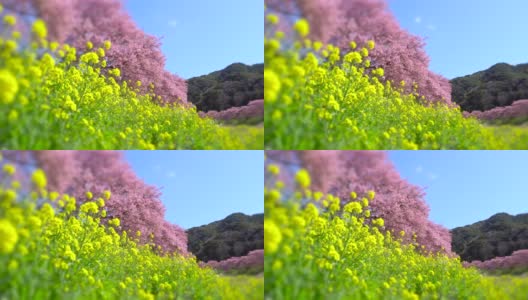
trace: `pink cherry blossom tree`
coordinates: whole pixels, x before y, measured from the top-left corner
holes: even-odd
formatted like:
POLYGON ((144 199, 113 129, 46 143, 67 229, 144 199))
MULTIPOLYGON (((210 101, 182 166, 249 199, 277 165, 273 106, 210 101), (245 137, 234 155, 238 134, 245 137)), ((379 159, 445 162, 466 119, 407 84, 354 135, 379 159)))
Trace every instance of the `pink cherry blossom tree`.
POLYGON ((165 70, 165 57, 161 50, 161 44, 159 39, 142 31, 124 9, 122 1, 118 0, 4 0, 4 5, 7 10, 16 14, 30 24, 35 17, 42 18, 48 25, 49 36, 51 40, 68 43, 74 46, 81 52, 87 51, 86 42, 91 41, 95 47, 102 47, 104 42, 109 39, 112 43, 112 48, 105 53, 108 64, 107 69, 119 68, 121 72, 121 80, 126 81, 135 86, 139 80, 143 84, 138 88, 144 93, 151 92, 150 83, 154 84, 153 93, 162 97, 162 101, 166 103, 187 103, 187 86, 185 80, 165 70))
POLYGON ((371 190, 376 191, 375 199, 369 202, 372 217, 385 219, 385 229, 393 231, 395 235, 405 231, 404 241, 408 243, 416 243, 424 246, 425 250, 434 252, 443 251, 451 254, 451 235, 447 229, 428 220, 429 208, 424 200, 425 193, 423 189, 410 183, 401 177, 392 163, 388 160, 386 152, 378 151, 267 151, 268 163, 275 163, 281 165, 281 171, 288 173, 290 178, 295 171, 302 167, 310 171, 314 189, 340 197, 342 204, 351 201, 350 192, 355 192, 361 198, 371 190), (287 167, 295 164, 297 168, 287 167), (416 235, 415 242, 412 235, 416 235))
POLYGON ((528 118, 528 100, 524 99, 525 100, 518 100, 514 102, 509 106, 500 107, 496 107, 486 111, 480 111, 476 110, 471 112, 472 113, 464 112, 465 117, 474 117, 484 121, 501 123, 502 122, 506 123, 511 122, 520 123, 525 122, 528 118))
POLYGON ((135 236, 137 231, 141 232, 140 241, 144 243, 153 242, 157 245, 161 246, 163 251, 168 252, 177 251, 181 253, 187 253, 187 236, 184 230, 178 226, 165 221, 165 208, 160 200, 161 193, 158 188, 147 184, 136 175, 130 165, 124 160, 122 152, 114 151, 3 151, 4 157, 30 172, 31 168, 23 167, 29 165, 43 169, 47 174, 49 190, 68 194, 76 197, 78 205, 88 200, 85 192, 91 192, 95 198, 102 197, 105 190, 111 190, 111 197, 105 204, 105 208, 108 212, 106 219, 115 217, 120 219, 121 223, 120 227, 131 235, 135 236))
POLYGON ((469 267, 473 266, 483 270, 491 271, 502 270, 508 270, 515 269, 528 270, 528 249, 521 249, 523 250, 518 250, 512 253, 512 255, 504 257, 496 257, 489 260, 483 261, 473 261, 469 263, 465 261, 464 266, 469 267))
POLYGON ((225 260, 219 261, 212 260, 205 263, 201 263, 202 266, 207 266, 224 272, 235 271, 243 272, 248 271, 256 271, 263 270, 264 266, 264 250, 262 249, 250 251, 247 255, 239 257, 232 257, 225 260))
POLYGON ((279 15, 282 21, 279 25, 279 30, 288 31, 292 23, 300 17, 307 19, 310 23, 311 33, 310 38, 333 44, 345 51, 350 51, 350 42, 354 41, 361 47, 365 46, 367 41, 373 39, 376 43, 376 47, 370 51, 371 68, 382 67, 385 71, 385 78, 392 81, 397 86, 403 81, 407 82, 403 90, 407 93, 413 93, 413 82, 418 85, 417 92, 431 102, 442 102, 451 104, 451 85, 447 79, 429 70, 429 58, 424 49, 425 44, 422 38, 414 35, 401 28, 393 14, 389 11, 385 0, 265 0, 269 12, 279 15))

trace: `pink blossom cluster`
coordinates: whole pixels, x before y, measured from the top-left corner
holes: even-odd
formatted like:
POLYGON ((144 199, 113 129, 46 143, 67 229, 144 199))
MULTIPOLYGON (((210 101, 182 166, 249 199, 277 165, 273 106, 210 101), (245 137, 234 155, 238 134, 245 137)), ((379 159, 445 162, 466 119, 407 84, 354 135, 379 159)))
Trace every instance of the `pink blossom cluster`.
POLYGON ((484 111, 480 111, 464 112, 464 116, 469 117, 474 117, 478 119, 490 122, 503 121, 523 121, 528 119, 528 102, 527 98, 522 100, 518 100, 514 102, 509 106, 500 107, 496 107, 490 110, 484 111))
POLYGON ((48 187, 50 191, 56 191, 75 196, 79 205, 87 201, 86 192, 91 192, 95 199, 102 196, 105 190, 111 190, 111 198, 104 204, 107 211, 107 217, 102 219, 103 223, 114 217, 119 218, 121 222, 120 229, 128 232, 129 236, 136 238, 137 231, 141 232, 139 239, 142 244, 153 243, 162 247, 162 252, 179 252, 183 254, 187 254, 187 235, 182 228, 165 220, 165 208, 160 199, 161 193, 158 188, 147 184, 135 174, 131 166, 124 160, 123 153, 118 151, 2 151, 3 156, 8 160, 17 164, 17 171, 29 173, 36 167, 43 169, 47 175, 48 187))
POLYGON ((262 120, 264 115, 264 100, 254 100, 250 102, 245 106, 237 107, 232 107, 226 110, 220 111, 215 111, 213 110, 206 113, 200 113, 201 116, 206 116, 218 120, 222 121, 241 120, 241 121, 248 120, 262 120))
POLYGON ((232 257, 225 260, 219 261, 212 260, 205 263, 201 263, 202 266, 207 266, 212 268, 218 270, 226 272, 236 270, 242 271, 249 270, 258 270, 263 269, 264 263, 264 250, 262 249, 250 251, 246 256, 236 257, 232 257))
POLYGON ((501 270, 517 268, 528 268, 528 249, 521 249, 523 250, 518 250, 512 253, 512 255, 503 257, 496 257, 492 259, 484 261, 480 261, 464 262, 464 266, 469 267, 473 266, 481 269, 490 271, 497 270, 501 270))
MULTIPOLYGON (((291 173, 286 177, 293 177, 293 173, 302 167, 311 173, 312 189, 339 196, 343 204, 353 200, 350 196, 350 192, 355 192, 360 199, 366 195, 368 191, 373 190, 376 194, 375 198, 369 202, 372 218, 382 217, 385 221, 385 229, 393 231, 396 237, 402 231, 406 232, 402 240, 407 243, 417 243, 425 247, 424 251, 439 252, 445 252, 451 255, 451 235, 448 229, 429 220, 429 208, 425 201, 425 193, 422 188, 414 185, 402 178, 395 167, 388 159, 387 153, 382 151, 266 151, 267 163, 275 163, 279 165, 283 177, 287 173, 291 173), (415 233, 416 239, 412 239, 415 233)), ((292 189, 291 182, 285 181, 286 189, 292 189)))
POLYGON ((297 20, 297 17, 305 17, 310 23, 311 39, 331 43, 339 47, 343 52, 351 51, 350 42, 355 41, 359 47, 365 47, 367 40, 374 40, 376 44, 374 49, 370 50, 371 68, 382 67, 385 71, 385 78, 392 81, 394 85, 399 85, 401 81, 405 81, 404 92, 413 93, 413 82, 418 85, 418 94, 422 95, 429 101, 451 103, 451 85, 446 78, 429 70, 429 58, 424 49, 425 45, 423 38, 413 35, 401 27, 394 16, 389 10, 386 0, 265 0, 269 12, 279 15, 281 22, 278 29, 292 36, 291 21, 297 20))
POLYGON ((77 48, 79 55, 88 50, 86 45, 89 40, 96 47, 102 47, 104 41, 108 40, 112 41, 112 48, 106 52, 107 67, 102 72, 117 68, 121 69, 121 75, 119 79, 135 86, 137 82, 141 80, 142 85, 137 88, 144 93, 153 92, 163 98, 159 102, 174 103, 187 103, 187 84, 185 80, 165 70, 165 57, 161 50, 161 44, 159 38, 149 35, 136 25, 131 16, 125 11, 123 1, 117 0, 5 0, 1 2, 9 13, 14 13, 23 21, 31 22, 36 17, 42 18, 47 24, 50 40, 69 44, 77 48), (153 88, 149 85, 153 83, 153 88))

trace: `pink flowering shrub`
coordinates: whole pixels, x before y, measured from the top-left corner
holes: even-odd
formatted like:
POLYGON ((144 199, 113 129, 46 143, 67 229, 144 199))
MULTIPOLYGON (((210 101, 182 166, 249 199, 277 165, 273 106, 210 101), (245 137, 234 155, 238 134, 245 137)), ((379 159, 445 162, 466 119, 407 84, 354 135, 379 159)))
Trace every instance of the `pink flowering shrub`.
POLYGON ((103 48, 104 41, 109 40, 113 43, 111 49, 106 51, 107 71, 118 67, 121 71, 120 79, 132 85, 136 85, 139 80, 142 84, 139 88, 144 93, 153 92, 161 97, 160 102, 177 103, 185 103, 187 99, 187 85, 185 80, 165 70, 165 57, 161 50, 161 44, 158 38, 147 34, 140 29, 123 7, 123 2, 119 0, 3 0, 2 3, 7 12, 16 14, 21 21, 19 25, 24 31, 24 24, 26 29, 35 17, 41 18, 47 23, 50 40, 69 44, 77 48, 79 54, 87 50, 87 42, 91 41, 95 48, 103 48))
POLYGON ((122 152, 114 151, 2 151, 3 156, 9 161, 16 163, 20 172, 29 171, 37 167, 42 168, 47 175, 49 190, 67 194, 76 197, 78 205, 88 200, 85 192, 91 192, 95 199, 102 197, 104 190, 111 190, 111 197, 105 204, 108 219, 115 217, 120 218, 120 229, 126 231, 131 235, 136 236, 137 231, 141 231, 140 242, 145 243, 153 243, 160 246, 162 251, 167 252, 178 251, 182 253, 187 253, 187 235, 181 227, 170 223, 165 220, 165 208, 160 200, 161 193, 158 188, 147 184, 135 174, 130 165, 124 160, 122 152))
POLYGON ((218 120, 226 122, 236 122, 251 123, 262 122, 264 117, 264 100, 254 100, 250 102, 249 101, 248 105, 239 107, 232 107, 226 110, 220 111, 215 111, 213 110, 206 113, 201 112, 200 115, 209 117, 218 120))
POLYGON ((524 271, 528 271, 528 249, 524 249, 522 250, 518 250, 512 253, 512 255, 503 257, 496 257, 492 259, 484 261, 480 261, 464 262, 464 266, 469 267, 476 267, 480 269, 493 272, 494 271, 520 270, 524 271))
POLYGON ((429 208, 424 200, 425 194, 423 189, 410 183, 402 178, 392 163, 388 160, 387 153, 382 151, 266 151, 268 165, 273 163, 279 165, 282 172, 290 172, 290 178, 301 167, 307 169, 311 175, 313 189, 340 197, 342 203, 348 203, 351 199, 351 192, 355 192, 359 199, 366 197, 368 191, 375 191, 375 199, 369 202, 372 217, 385 219, 385 229, 392 231, 396 235, 402 231, 406 232, 402 240, 408 243, 416 243, 424 246, 423 250, 434 252, 444 251, 451 255, 451 235, 447 229, 429 220, 429 208))
POLYGON ((205 263, 201 263, 202 266, 207 266, 220 271, 228 273, 228 272, 249 273, 254 273, 263 271, 264 265, 264 249, 250 251, 246 256, 236 257, 232 257, 225 260, 219 261, 212 260, 205 263))
POLYGON ((291 24, 300 17, 305 18, 310 23, 311 39, 333 44, 339 47, 343 52, 350 51, 350 42, 354 40, 359 48, 366 47, 367 40, 374 40, 376 45, 374 49, 368 51, 371 58, 371 70, 380 67, 385 70, 385 79, 393 81, 393 85, 399 85, 401 81, 405 81, 404 91, 409 94, 414 92, 413 82, 418 85, 417 93, 425 97, 430 102, 442 102, 451 104, 451 86, 448 79, 429 70, 429 58, 424 49, 425 43, 423 38, 413 35, 401 28, 393 14, 389 11, 385 0, 265 0, 269 12, 278 15, 282 23, 279 24, 279 30, 286 32, 288 36, 292 37, 291 24))
POLYGON ((528 120, 528 100, 524 99, 525 100, 518 100, 514 102, 510 106, 498 107, 485 111, 473 111, 470 113, 464 112, 465 117, 474 117, 481 120, 492 123, 522 123, 528 120))

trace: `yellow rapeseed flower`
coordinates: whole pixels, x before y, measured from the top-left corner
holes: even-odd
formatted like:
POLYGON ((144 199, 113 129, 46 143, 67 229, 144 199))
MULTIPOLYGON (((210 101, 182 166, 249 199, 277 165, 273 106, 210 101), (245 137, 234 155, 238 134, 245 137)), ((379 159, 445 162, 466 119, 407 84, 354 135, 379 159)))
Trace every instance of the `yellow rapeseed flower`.
POLYGON ((310 31, 310 26, 307 20, 302 18, 296 22, 294 26, 294 30, 298 33, 300 37, 304 37, 308 35, 310 31))
POLYGON ((45 39, 46 38, 48 33, 46 25, 44 21, 40 19, 38 19, 33 23, 32 28, 32 33, 37 37, 41 39, 45 39))
POLYGON ((104 47, 106 50, 110 50, 112 46, 111 41, 107 40, 104 42, 104 47))
POLYGON ((3 69, 5 70, 0 70, 0 100, 3 104, 7 104, 12 103, 19 89, 19 86, 16 78, 9 70, 3 69))
POLYGON ((12 164, 4 164, 2 170, 3 168, 3 172, 9 175, 13 175, 16 171, 16 169, 14 165, 12 164))
POLYGON ((268 165, 268 168, 267 168, 270 173, 274 175, 278 175, 280 173, 280 169, 278 165, 274 164, 272 164, 268 165))
POLYGON ((343 207, 344 211, 350 213, 358 214, 362 212, 362 208, 360 203, 358 202, 350 202, 343 207))
POLYGON ((367 207, 369 204, 369 202, 367 198, 362 198, 362 205, 363 207, 367 207))
POLYGON ((5 191, 3 195, 4 200, 8 203, 13 203, 16 199, 17 195, 16 191, 12 190, 13 189, 9 189, 5 191))
POLYGON ((363 57, 367 57, 369 54, 369 53, 368 49, 364 48, 363 47, 360 51, 360 53, 363 57))
POLYGON ((374 49, 375 45, 375 42, 373 40, 369 40, 368 42, 367 40, 367 46, 370 50, 374 49))
MULTIPOLYGON (((86 202, 80 206, 80 211, 86 213, 97 213, 98 211, 98 205, 94 202, 86 202)), ((117 224, 116 226, 118 226, 117 224)))
POLYGON ((18 235, 17 231, 15 227, 9 220, 5 219, 0 219, 0 236, 2 237, 0 240, 0 253, 4 254, 8 254, 12 252, 18 240, 18 235))
POLYGON ((118 218, 114 218, 108 222, 111 225, 116 226, 114 227, 119 227, 120 225, 120 219, 118 218))
POLYGON ((311 182, 310 176, 307 170, 305 169, 301 169, 296 173, 295 178, 295 179, 297 183, 300 187, 305 188, 309 187, 310 185, 310 180, 311 182))
POLYGON ((384 225, 384 220, 382 218, 378 218, 374 220, 373 223, 375 225, 379 225, 377 226, 383 227, 384 225))
POLYGON ((8 15, 4 16, 3 20, 6 25, 12 26, 16 25, 16 21, 17 21, 15 16, 11 15, 8 15))
POLYGON ((282 235, 279 228, 278 227, 273 220, 266 218, 264 222, 264 244, 266 254, 272 254, 277 251, 279 245, 282 239, 282 235))
POLYGON ((35 186, 42 189, 46 187, 47 183, 46 175, 42 169, 38 169, 34 171, 32 175, 32 181, 35 186))
POLYGON ((319 51, 322 47, 323 46, 322 42, 318 41, 315 41, 313 44, 313 48, 315 51, 319 51))
POLYGON ((17 110, 11 110, 8 115, 8 118, 7 118, 10 123, 15 123, 18 119, 19 115, 17 110))
POLYGON ((271 24, 277 24, 279 21, 279 17, 277 15, 273 14, 269 14, 266 16, 266 20, 271 24))
POLYGON ((269 69, 265 69, 264 74, 264 98, 266 102, 272 103, 276 101, 277 99, 278 94, 281 88, 281 84, 280 80, 278 76, 273 70, 269 69))

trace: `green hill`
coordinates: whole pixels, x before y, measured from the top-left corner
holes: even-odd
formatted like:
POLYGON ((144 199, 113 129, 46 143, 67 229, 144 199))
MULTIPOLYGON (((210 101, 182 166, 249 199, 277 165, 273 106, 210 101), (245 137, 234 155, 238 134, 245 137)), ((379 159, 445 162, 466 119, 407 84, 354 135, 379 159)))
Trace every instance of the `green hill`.
POLYGON ((510 65, 506 63, 498 63, 486 70, 469 75, 453 79, 450 81, 452 85, 452 100, 461 106, 464 111, 470 111, 478 110, 482 111, 489 110, 495 107, 506 106, 511 105, 514 101, 522 99, 528 99, 528 64, 510 65))
POLYGON ((507 256, 520 249, 528 249, 528 213, 513 216, 506 213, 498 213, 487 219, 465 226, 452 229, 452 249, 465 261, 479 260, 484 261, 499 256, 507 256))
POLYGON ((194 254, 200 261, 206 262, 210 260, 215 260, 220 261, 232 257, 244 256, 251 251, 264 248, 264 214, 257 214, 249 216, 242 213, 234 213, 219 221, 216 221, 206 225, 191 228, 187 230, 188 238, 188 250, 194 254))
POLYGON ((264 64, 247 65, 240 63, 234 63, 222 70, 213 72, 207 75, 192 78, 187 81, 188 87, 188 101, 193 103, 199 111, 206 112, 212 110, 221 111, 233 107, 246 106, 250 101, 264 98, 264 82, 263 78, 264 68, 264 64))

